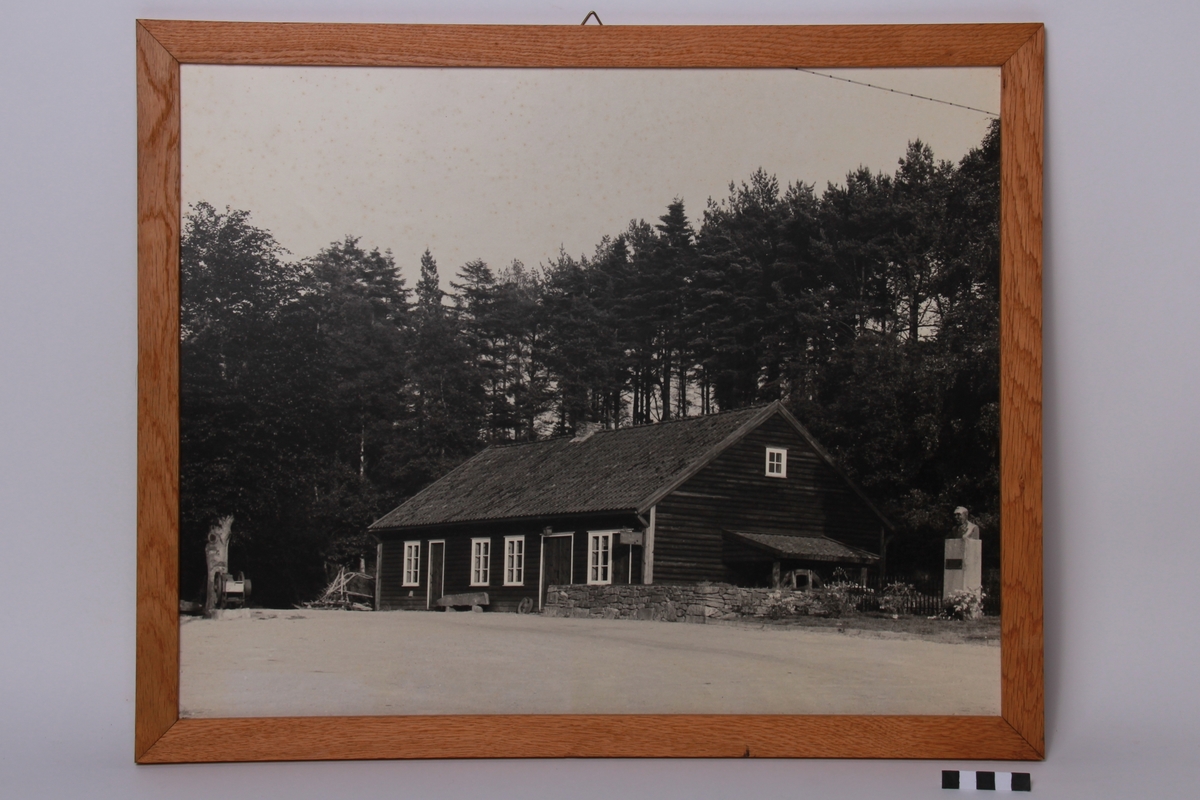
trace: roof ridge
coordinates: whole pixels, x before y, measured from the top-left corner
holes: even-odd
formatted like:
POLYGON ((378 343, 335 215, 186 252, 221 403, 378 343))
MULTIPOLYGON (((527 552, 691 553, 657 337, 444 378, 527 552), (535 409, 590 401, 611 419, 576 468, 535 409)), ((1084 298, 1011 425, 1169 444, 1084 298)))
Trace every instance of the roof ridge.
POLYGON ((682 422, 686 422, 730 415, 743 412, 756 411, 768 407, 771 403, 749 406, 744 406, 739 408, 720 411, 714 413, 695 415, 697 416, 674 417, 670 419, 628 426, 627 428, 607 429, 596 432, 601 433, 613 430, 624 430, 665 425, 682 422))
POLYGON ((721 412, 601 431, 576 447, 565 435, 531 441, 495 443, 485 447, 450 472, 425 487, 370 525, 373 530, 428 524, 510 517, 517 513, 563 513, 569 497, 571 513, 626 510, 637 514, 648 490, 660 491, 674 484, 769 417, 779 405, 777 401, 765 406, 750 406, 721 412), (628 430, 624 436, 603 435, 628 430))
MULTIPOLYGON (((765 403, 720 411, 712 413, 681 417, 673 417, 669 419, 642 423, 614 428, 605 427, 595 431, 594 435, 639 429, 652 428, 677 423, 692 422, 704 419, 710 419, 740 413, 761 410, 768 407, 773 403, 765 403)), ((504 447, 563 439, 570 437, 574 434, 560 434, 542 439, 530 440, 519 442, 505 442, 495 443, 489 446, 504 447)))
POLYGON ((519 441, 495 442, 489 444, 483 449, 506 449, 535 444, 542 444, 553 441, 568 439, 569 434, 560 434, 544 438, 519 441))
MULTIPOLYGON (((677 423, 692 422, 704 419, 710 419, 739 413, 762 410, 772 404, 766 403, 693 416, 675 417, 670 419, 612 428, 605 427, 594 432, 593 436, 639 429, 653 428, 677 423)), ((483 449, 498 448, 509 448, 560 440, 568 440, 575 434, 556 434, 549 437, 530 440, 495 442, 489 444, 483 449)))

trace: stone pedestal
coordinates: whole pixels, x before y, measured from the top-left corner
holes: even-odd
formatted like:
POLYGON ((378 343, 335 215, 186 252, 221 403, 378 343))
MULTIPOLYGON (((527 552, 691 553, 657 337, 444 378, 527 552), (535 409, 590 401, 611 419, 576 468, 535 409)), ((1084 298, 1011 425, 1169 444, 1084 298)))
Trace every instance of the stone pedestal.
POLYGON ((981 541, 977 539, 966 539, 957 538, 945 540, 943 600, 956 591, 964 590, 978 593, 982 591, 981 548, 981 541))

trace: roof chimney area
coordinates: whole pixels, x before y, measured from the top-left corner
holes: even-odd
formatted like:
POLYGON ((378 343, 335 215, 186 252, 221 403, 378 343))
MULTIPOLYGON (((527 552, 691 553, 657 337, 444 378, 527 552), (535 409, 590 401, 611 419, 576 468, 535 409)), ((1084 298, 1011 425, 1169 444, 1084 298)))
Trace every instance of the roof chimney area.
POLYGON ((593 422, 582 422, 577 425, 575 429, 575 435, 570 441, 574 443, 584 442, 597 432, 604 428, 603 423, 593 422))

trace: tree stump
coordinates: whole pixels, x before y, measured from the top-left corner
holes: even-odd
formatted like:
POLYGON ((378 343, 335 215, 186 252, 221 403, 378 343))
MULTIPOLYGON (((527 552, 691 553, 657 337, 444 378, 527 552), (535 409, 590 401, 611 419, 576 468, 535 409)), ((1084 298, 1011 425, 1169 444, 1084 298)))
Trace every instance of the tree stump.
POLYGON ((220 518, 209 530, 205 550, 207 571, 206 586, 205 617, 212 618, 215 614, 219 593, 216 581, 228 571, 228 547, 232 532, 232 524, 234 519, 231 515, 220 518))

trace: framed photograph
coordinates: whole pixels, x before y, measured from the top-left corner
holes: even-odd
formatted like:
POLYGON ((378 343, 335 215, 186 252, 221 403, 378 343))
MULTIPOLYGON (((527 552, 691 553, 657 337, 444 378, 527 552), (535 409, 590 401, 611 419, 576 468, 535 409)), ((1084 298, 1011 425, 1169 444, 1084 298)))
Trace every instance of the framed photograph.
POLYGON ((750 27, 460 26, 236 23, 140 20, 137 35, 139 356, 138 579, 135 759, 140 763, 387 758, 676 757, 1039 759, 1043 757, 1041 298, 1043 28, 1040 24, 750 27))

